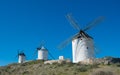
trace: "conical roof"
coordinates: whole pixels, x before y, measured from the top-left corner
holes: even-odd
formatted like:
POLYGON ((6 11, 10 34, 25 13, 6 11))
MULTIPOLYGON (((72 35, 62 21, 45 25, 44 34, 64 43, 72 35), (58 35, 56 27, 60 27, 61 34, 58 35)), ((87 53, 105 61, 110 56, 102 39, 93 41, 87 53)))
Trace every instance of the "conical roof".
POLYGON ((45 49, 44 45, 43 47, 42 45, 41 49, 45 49))
POLYGON ((40 47, 36 49, 39 50, 43 50, 47 51, 47 49, 43 46, 40 47))
POLYGON ((93 39, 92 37, 83 31, 81 29, 80 34, 80 36, 83 37, 85 37, 93 39))
POLYGON ((25 53, 21 52, 17 55, 25 56, 25 53))

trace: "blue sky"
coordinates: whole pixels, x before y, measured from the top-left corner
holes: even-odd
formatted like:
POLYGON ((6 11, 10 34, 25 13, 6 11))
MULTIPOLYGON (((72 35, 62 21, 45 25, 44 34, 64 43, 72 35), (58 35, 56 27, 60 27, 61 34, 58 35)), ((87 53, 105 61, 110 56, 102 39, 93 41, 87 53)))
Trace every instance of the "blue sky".
MULTIPOLYGON (((27 60, 32 60, 37 58, 37 56, 33 57, 32 55, 33 55, 36 49, 40 44, 40 43, 43 39, 45 41, 45 45, 53 56, 57 59, 59 55, 64 55, 66 59, 67 58, 68 58, 72 59, 72 55, 71 51, 72 51, 71 47, 71 43, 62 50, 58 50, 57 47, 59 44, 68 38, 78 32, 74 29, 70 24, 65 17, 66 13, 72 13, 74 17, 77 21, 78 22, 80 27, 84 29, 85 25, 94 19, 100 16, 104 16, 105 20, 101 23, 86 32, 93 37, 96 46, 99 51, 96 57, 102 57, 107 56, 120 57, 119 52, 120 54, 120 49, 119 45, 120 39, 119 41, 120 35, 120 1, 118 0, 67 0, 5 0, 1 0, 0 3, 0 65, 4 65, 12 63, 17 62, 17 58, 15 58, 18 49, 22 50, 26 53, 27 57, 27 60)), ((48 58, 51 59, 51 57, 48 58)))

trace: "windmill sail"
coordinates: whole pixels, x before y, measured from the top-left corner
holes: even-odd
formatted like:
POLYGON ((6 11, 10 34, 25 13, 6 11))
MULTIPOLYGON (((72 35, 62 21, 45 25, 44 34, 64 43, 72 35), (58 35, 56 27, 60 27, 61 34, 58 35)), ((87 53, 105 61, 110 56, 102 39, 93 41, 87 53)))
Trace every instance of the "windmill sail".
POLYGON ((78 24, 73 18, 71 14, 67 14, 66 18, 70 21, 70 23, 73 27, 74 28, 78 30, 79 32, 80 29, 78 24))
POLYGON ((99 17, 86 25, 86 27, 82 30, 85 31, 86 31, 93 27, 105 19, 103 18, 105 17, 101 16, 99 17))

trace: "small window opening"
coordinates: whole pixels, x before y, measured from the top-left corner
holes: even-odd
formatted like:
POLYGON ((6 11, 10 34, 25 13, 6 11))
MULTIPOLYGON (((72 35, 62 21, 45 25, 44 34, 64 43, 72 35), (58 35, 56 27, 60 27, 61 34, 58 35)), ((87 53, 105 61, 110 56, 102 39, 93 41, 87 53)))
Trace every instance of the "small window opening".
POLYGON ((87 48, 88 50, 88 47, 87 48))

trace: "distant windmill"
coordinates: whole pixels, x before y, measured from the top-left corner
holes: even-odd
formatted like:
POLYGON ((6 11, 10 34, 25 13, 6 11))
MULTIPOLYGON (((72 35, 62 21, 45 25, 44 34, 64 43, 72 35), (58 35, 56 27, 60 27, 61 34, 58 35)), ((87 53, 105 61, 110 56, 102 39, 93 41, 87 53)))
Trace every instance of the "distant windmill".
POLYGON ((38 51, 38 58, 36 59, 41 60, 48 60, 48 55, 50 55, 54 60, 54 58, 50 52, 49 52, 47 48, 44 47, 44 41, 42 41, 40 45, 35 52, 34 54, 35 56, 38 51))
POLYGON ((73 27, 79 31, 78 33, 68 39, 58 46, 59 49, 61 49, 67 45, 71 40, 72 42, 72 49, 73 63, 78 63, 78 62, 93 58, 95 57, 94 45, 93 38, 84 31, 86 31, 90 29, 94 26, 96 25, 104 19, 104 17, 99 17, 93 21, 87 24, 85 28, 81 29, 80 29, 78 25, 71 15, 72 14, 69 14, 66 16, 67 18, 70 22, 73 27))
POLYGON ((26 56, 24 52, 23 51, 19 51, 18 49, 18 54, 17 55, 18 59, 18 63, 24 63, 26 58, 26 56))

